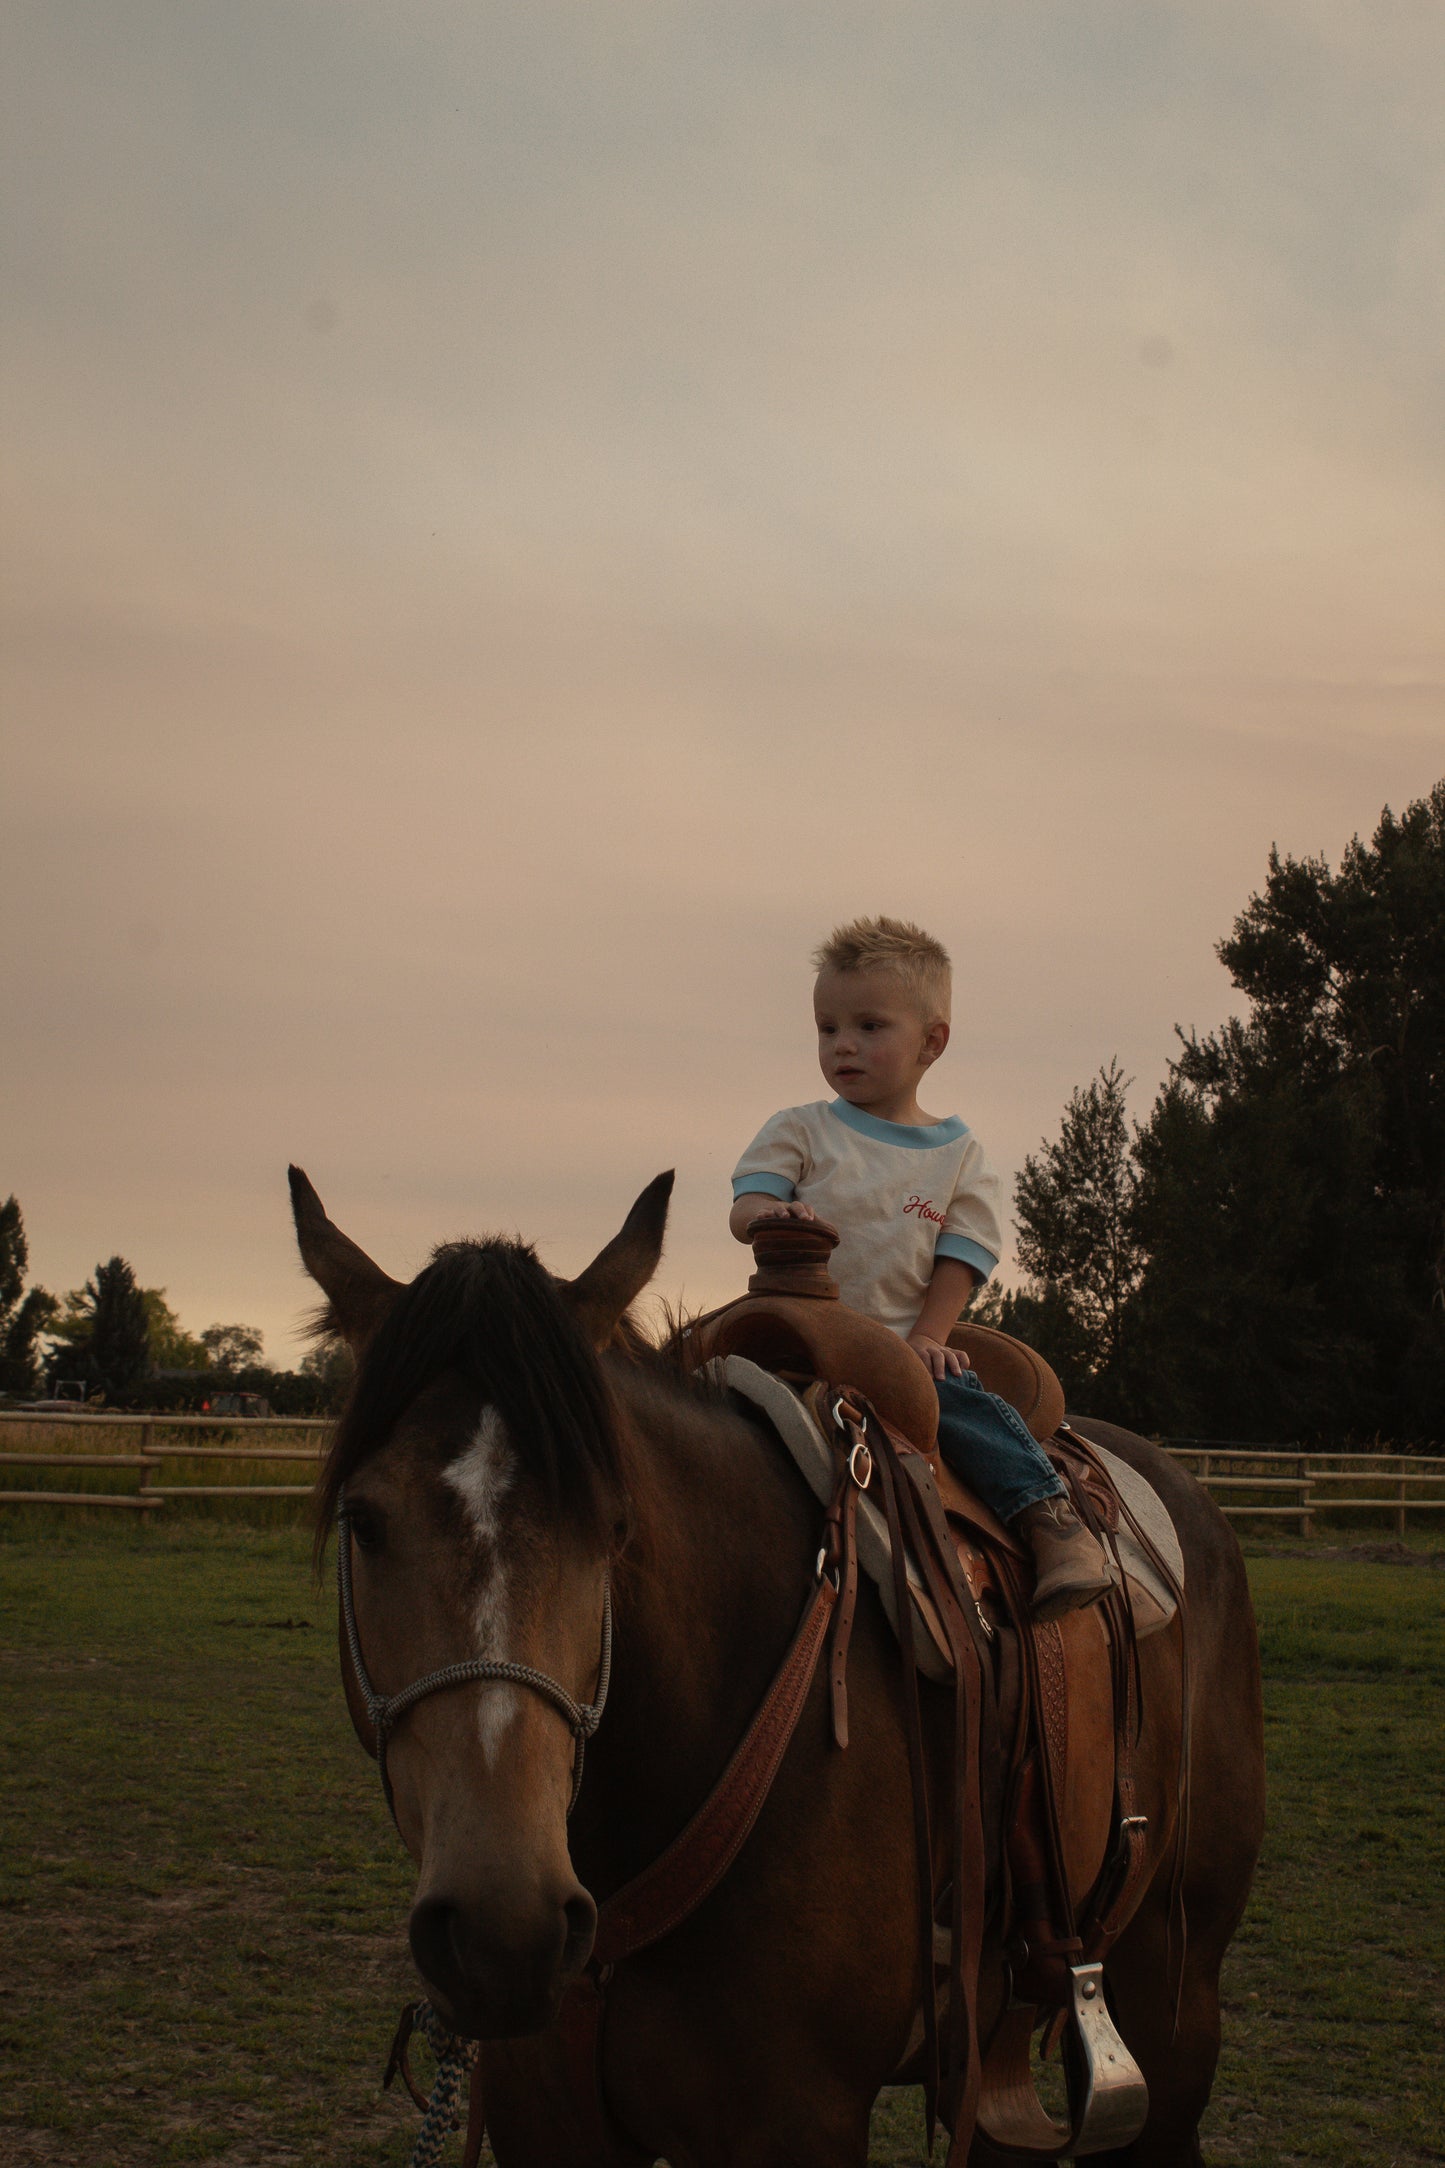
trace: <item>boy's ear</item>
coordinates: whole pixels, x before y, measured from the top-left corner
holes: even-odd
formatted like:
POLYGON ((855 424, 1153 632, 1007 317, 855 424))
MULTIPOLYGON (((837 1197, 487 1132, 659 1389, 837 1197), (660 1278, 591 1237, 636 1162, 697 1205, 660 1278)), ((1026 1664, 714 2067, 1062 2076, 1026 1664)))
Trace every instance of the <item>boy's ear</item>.
POLYGON ((661 1256, 674 1170, 657 1176, 636 1200, 621 1230, 576 1279, 563 1290, 575 1309, 584 1332, 598 1350, 607 1346, 625 1311, 652 1279, 661 1256))
POLYGON ((950 1041, 951 1031, 950 1024, 946 1021, 939 1019, 928 1026, 924 1039, 924 1051, 929 1062, 936 1061, 946 1049, 950 1041))
POLYGON ((367 1344, 403 1287, 389 1276, 328 1219, 319 1196, 303 1171, 293 1164, 288 1170, 294 1221, 303 1265, 328 1298, 320 1329, 340 1335, 357 1354, 367 1344))

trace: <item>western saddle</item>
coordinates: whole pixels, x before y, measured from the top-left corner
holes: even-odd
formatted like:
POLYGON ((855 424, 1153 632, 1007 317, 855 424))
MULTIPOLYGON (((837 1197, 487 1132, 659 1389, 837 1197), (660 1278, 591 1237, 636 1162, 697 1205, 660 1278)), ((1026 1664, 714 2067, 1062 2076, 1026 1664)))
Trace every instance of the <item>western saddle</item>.
POLYGON ((830 1663, 834 1738, 847 1744, 846 1670, 859 1563, 877 1582, 903 1651, 920 1893, 920 2012, 899 2081, 925 2084, 931 2141, 935 2104, 957 2137, 977 2126, 996 2144, 1032 2159, 1080 2156, 1132 2143, 1148 2114, 1145 2082, 1106 2009, 1104 1959, 1141 1899, 1164 1846, 1136 1807, 1133 1756, 1140 1718, 1137 1634, 1165 1624, 1183 1598, 1178 1576, 1139 1526, 1100 1452, 1068 1425, 1059 1379, 1036 1352, 994 1328, 965 1322, 949 1337, 985 1386, 1015 1407, 1062 1477, 1080 1516, 1113 1555, 1119 1585, 1101 1602, 1043 1624, 1030 1617, 1032 1565, 1025 1548, 938 1456, 936 1395, 926 1370, 900 1337, 843 1305, 827 1264, 839 1236, 827 1224, 773 1217, 748 1228, 756 1265, 744 1297, 698 1320, 683 1337, 684 1358, 768 1420, 830 1507, 825 1545, 840 1587, 830 1663), (955 1776, 948 1801, 927 1799, 917 1671, 955 1688, 955 1776), (1034 2036, 1046 2056, 1062 2039, 1069 2111, 1064 2124, 1045 2111, 1034 2080, 1034 2036), (974 2003, 986 1953, 1003 1986, 983 2037, 974 2003), (1120 1530, 1151 1565, 1152 1595, 1120 1566, 1120 1530), (946 1876, 935 1868, 930 1821, 942 1810, 951 1829, 946 1876))

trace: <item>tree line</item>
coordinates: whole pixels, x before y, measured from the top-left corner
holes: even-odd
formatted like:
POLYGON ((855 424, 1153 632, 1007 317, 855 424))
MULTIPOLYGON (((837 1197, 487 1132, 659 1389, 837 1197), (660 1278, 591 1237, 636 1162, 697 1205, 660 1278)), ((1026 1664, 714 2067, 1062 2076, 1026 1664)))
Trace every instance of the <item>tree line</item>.
POLYGON ((195 1336, 185 1330, 162 1289, 142 1288, 131 1265, 119 1255, 99 1264, 85 1285, 58 1298, 38 1284, 25 1288, 29 1256, 22 1209, 13 1194, 0 1208, 0 1395, 25 1402, 64 1382, 83 1385, 88 1399, 100 1398, 109 1406, 200 1411, 217 1391, 244 1391, 265 1397, 278 1415, 333 1412, 349 1371, 349 1359, 336 1347, 320 1347, 304 1358, 298 1371, 275 1371, 264 1364, 262 1333, 242 1324, 214 1324, 195 1336))
POLYGON ((1129 1119, 1126 1076, 1115 1059, 1069 1098, 1058 1135, 1028 1158, 1014 1190, 1023 1287, 987 1293, 977 1312, 1038 1347, 1061 1373, 1072 1408, 1165 1435, 1348 1444, 1445 1438, 1445 780, 1398 818, 1387 807, 1369 844, 1355 838, 1338 865, 1270 854, 1264 887, 1250 898, 1217 950, 1246 1004, 1245 1014, 1204 1037, 1184 1031, 1155 1104, 1140 1123, 1129 1119))

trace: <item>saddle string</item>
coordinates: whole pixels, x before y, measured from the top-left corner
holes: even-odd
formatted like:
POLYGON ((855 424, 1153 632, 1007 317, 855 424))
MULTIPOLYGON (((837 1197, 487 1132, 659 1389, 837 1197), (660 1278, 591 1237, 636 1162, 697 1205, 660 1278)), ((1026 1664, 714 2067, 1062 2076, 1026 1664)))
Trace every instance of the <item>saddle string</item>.
POLYGON ((940 2079, 940 2064, 933 1948, 933 1891, 932 1848, 915 1651, 912 1630, 912 1607, 898 1491, 900 1479, 891 1439, 882 1433, 882 1449, 876 1457, 888 1529, 903 1680, 904 1710, 915 1846, 917 1922, 923 2037, 925 2116, 928 2154, 934 2147, 940 2079))
POLYGON ((982 1733, 985 1713, 992 1713, 989 1661, 977 1608, 954 1588, 943 1562, 956 1556, 932 1486, 912 1479, 925 1465, 874 1411, 874 1422, 886 1437, 896 1477, 900 1520, 950 1645, 954 1689, 954 1763, 950 1796, 953 1805, 949 1982, 949 2036, 944 2068, 951 2139, 947 2168, 956 2168, 966 2151, 976 2118, 981 2084, 981 2065, 978 2050, 977 1989, 986 1901, 986 1867, 981 1786, 982 1733))

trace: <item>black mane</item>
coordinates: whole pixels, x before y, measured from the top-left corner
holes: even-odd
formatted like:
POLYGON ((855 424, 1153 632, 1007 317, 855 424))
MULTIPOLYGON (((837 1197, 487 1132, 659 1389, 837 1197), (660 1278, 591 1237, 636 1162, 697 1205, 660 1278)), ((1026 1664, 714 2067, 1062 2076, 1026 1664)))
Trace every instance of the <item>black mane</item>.
POLYGON ((612 1403, 598 1360, 558 1286, 528 1245, 491 1239, 442 1245, 419 1275, 399 1295, 364 1353, 317 1484, 318 1542, 323 1544, 346 1480, 385 1443, 416 1398, 442 1374, 455 1370, 504 1421, 514 1449, 540 1479, 553 1510, 588 1536, 605 1542, 609 1500, 614 1508, 623 1491, 612 1403))

